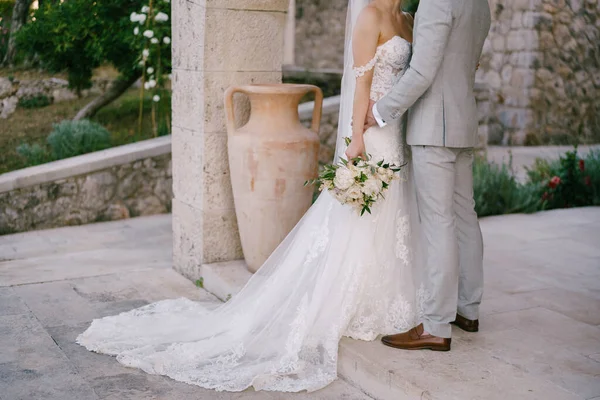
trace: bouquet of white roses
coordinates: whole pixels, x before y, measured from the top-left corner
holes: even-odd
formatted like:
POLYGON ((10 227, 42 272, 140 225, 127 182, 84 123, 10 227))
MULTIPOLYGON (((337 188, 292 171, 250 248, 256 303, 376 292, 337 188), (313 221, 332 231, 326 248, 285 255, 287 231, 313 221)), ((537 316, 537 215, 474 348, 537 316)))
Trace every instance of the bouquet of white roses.
POLYGON ((390 165, 384 161, 373 162, 369 156, 365 159, 357 158, 348 161, 342 158, 338 164, 327 164, 319 174, 318 178, 305 183, 318 185, 320 191, 329 190, 331 195, 342 204, 347 204, 353 207, 362 215, 366 212, 371 213, 371 208, 376 201, 381 198, 394 179, 398 178, 396 172, 400 171, 401 166, 390 165))

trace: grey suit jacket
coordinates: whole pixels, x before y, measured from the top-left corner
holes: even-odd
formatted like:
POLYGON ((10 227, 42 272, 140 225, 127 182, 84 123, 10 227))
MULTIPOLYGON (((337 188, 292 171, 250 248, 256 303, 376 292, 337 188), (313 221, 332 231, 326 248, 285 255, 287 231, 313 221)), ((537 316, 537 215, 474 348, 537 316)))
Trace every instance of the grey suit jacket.
POLYGON ((489 30, 491 20, 488 0, 421 0, 415 17, 414 28, 413 53, 409 68, 388 94, 377 102, 376 109, 385 122, 399 118, 408 111, 407 141, 408 145, 421 145, 463 148, 477 145, 478 116, 473 90, 476 68, 480 58, 484 42, 489 30))

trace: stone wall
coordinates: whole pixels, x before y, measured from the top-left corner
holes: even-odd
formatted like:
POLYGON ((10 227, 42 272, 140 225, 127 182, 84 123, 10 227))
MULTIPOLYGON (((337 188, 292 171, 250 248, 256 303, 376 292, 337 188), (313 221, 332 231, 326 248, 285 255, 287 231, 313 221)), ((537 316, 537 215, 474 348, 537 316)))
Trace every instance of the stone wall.
MULTIPOLYGON (((534 145, 539 144, 596 143, 600 141, 600 65, 600 0, 489 0, 492 13, 492 25, 477 74, 476 96, 479 104, 480 122, 480 136, 488 139, 490 144, 534 145)), ((314 68, 341 68, 343 63, 344 29, 347 0, 296 0, 296 64, 301 67, 314 68)))
POLYGON ((295 63, 300 66, 310 68, 322 68, 343 69, 343 53, 345 34, 346 16, 348 0, 296 0, 296 42, 295 63))
MULTIPOLYGON (((51 103, 73 100, 78 98, 76 93, 68 88, 68 81, 58 78, 54 78, 27 80, 21 80, 10 78, 0 77, 0 119, 8 119, 15 112, 20 100, 29 99, 41 96, 46 98, 51 103)), ((94 78, 92 81, 92 87, 82 91, 81 95, 85 97, 91 94, 100 95, 106 91, 110 80, 103 78, 94 78)))
POLYGON ((599 39, 600 11, 597 0, 490 0, 493 16, 493 22, 477 76, 478 81, 487 83, 491 89, 490 101, 500 128, 490 138, 492 143, 513 144, 560 144, 577 142, 598 142, 600 138, 599 107, 597 99, 600 92, 600 52, 597 45, 599 39))
MULTIPOLYGON (((33 185, 19 185, 20 176, 25 176, 29 179, 37 175, 43 178, 44 174, 51 176, 57 174, 44 172, 44 165, 6 174, 2 177, 0 192, 0 234, 10 233, 122 219, 139 216, 171 212, 172 190, 171 155, 169 151, 163 154, 149 156, 131 161, 57 179, 45 179, 33 185), (16 188, 7 190, 11 185, 16 188), (28 176, 27 170, 32 171, 28 176)), ((94 153, 77 158, 95 157, 94 153)), ((114 148, 105 152, 109 158, 110 153, 114 148)), ((68 162, 71 160, 63 160, 56 163, 68 162)))

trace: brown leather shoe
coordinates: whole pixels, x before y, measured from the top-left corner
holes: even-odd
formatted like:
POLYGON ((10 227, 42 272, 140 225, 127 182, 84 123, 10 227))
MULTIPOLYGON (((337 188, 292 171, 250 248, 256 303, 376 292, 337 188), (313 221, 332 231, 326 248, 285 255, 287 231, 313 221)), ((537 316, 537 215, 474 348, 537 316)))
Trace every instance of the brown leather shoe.
POLYGON ((452 323, 461 329, 468 332, 478 332, 479 330, 479 321, 477 320, 471 320, 461 316, 461 315, 457 314, 455 319, 452 323))
POLYGON ((385 336, 382 339, 383 344, 395 348, 407 350, 417 350, 426 349, 434 351, 449 351, 451 347, 451 338, 443 338, 430 335, 424 335, 424 329, 422 323, 416 327, 405 333, 395 335, 385 336))

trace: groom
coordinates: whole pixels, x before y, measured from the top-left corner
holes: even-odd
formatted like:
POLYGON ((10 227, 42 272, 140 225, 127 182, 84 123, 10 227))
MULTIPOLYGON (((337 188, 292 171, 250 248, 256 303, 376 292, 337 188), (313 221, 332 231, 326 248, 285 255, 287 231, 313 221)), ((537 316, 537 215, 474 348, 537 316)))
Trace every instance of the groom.
POLYGON ((367 119, 367 124, 383 126, 408 112, 407 142, 412 148, 414 176, 425 252, 423 276, 426 298, 423 305, 424 322, 407 333, 382 337, 383 344, 402 349, 427 349, 443 351, 450 350, 451 322, 472 333, 478 331, 478 314, 483 291, 483 246, 481 233, 474 208, 472 167, 474 155, 473 147, 478 143, 478 118, 473 89, 475 73, 485 40, 490 27, 490 12, 488 0, 421 0, 414 24, 413 54, 409 69, 396 84, 389 94, 376 103, 367 119))

